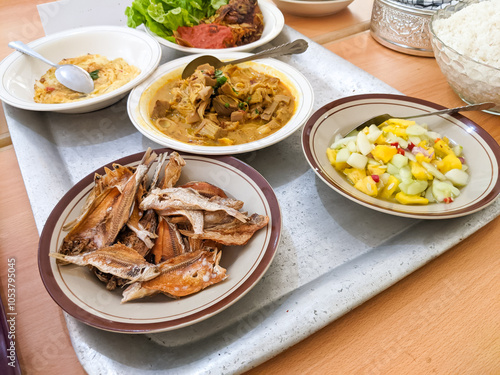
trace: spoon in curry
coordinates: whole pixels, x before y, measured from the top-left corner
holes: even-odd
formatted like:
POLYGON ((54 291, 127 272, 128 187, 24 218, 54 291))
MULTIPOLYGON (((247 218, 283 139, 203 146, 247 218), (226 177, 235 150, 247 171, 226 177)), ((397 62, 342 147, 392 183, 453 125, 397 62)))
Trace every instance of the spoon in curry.
POLYGON ((55 64, 41 55, 25 44, 20 41, 9 42, 8 46, 16 50, 29 56, 34 57, 56 68, 55 75, 57 79, 61 84, 70 89, 78 92, 89 93, 94 90, 94 83, 89 73, 80 67, 69 64, 55 64))
POLYGON ((474 104, 460 107, 445 109, 442 110, 415 115, 403 117, 397 116, 393 116, 389 114, 384 114, 376 116, 368 120, 357 126, 354 130, 361 131, 367 126, 369 126, 373 124, 377 126, 388 120, 392 118, 405 119, 410 119, 435 115, 448 114, 452 114, 465 111, 475 111, 486 110, 495 106, 497 104, 493 103, 485 102, 487 103, 474 104))
POLYGON ((204 55, 196 58, 186 65, 182 73, 182 79, 185 79, 194 73, 194 72, 198 66, 208 63, 216 69, 219 69, 224 66, 230 64, 232 65, 261 58, 265 58, 293 54, 299 54, 305 52, 308 47, 308 42, 302 39, 297 39, 297 40, 266 50, 254 54, 243 58, 229 61, 221 61, 214 56, 208 55, 204 55))

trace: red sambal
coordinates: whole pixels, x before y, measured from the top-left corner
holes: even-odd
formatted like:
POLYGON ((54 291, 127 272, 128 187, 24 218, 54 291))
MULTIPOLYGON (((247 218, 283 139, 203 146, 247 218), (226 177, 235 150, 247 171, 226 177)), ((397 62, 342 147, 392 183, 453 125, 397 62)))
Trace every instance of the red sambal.
POLYGON ((178 43, 185 46, 209 49, 221 49, 235 46, 233 34, 230 27, 216 24, 198 24, 200 25, 189 27, 185 26, 179 27, 176 31, 176 38, 178 43))

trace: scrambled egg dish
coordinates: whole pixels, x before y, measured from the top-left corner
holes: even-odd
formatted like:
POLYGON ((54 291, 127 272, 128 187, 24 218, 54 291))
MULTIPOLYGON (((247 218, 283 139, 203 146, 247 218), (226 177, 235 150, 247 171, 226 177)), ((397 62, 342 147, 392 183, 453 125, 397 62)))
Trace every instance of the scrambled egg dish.
POLYGON ((94 82, 94 91, 87 94, 74 91, 62 85, 55 77, 55 68, 49 69, 40 79, 35 82, 35 90, 34 101, 40 103, 52 104, 73 102, 91 98, 108 93, 126 84, 140 74, 140 69, 129 64, 120 57, 111 61, 101 55, 95 54, 89 54, 80 57, 64 59, 58 64, 73 64, 78 66, 89 72, 94 82))

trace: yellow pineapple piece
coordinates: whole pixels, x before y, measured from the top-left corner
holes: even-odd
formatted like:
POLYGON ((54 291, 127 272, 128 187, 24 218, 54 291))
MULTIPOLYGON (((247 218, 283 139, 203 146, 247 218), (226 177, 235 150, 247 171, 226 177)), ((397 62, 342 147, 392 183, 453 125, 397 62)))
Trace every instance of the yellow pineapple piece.
POLYGON ((442 158, 446 157, 447 155, 451 155, 455 156, 454 152, 453 151, 449 146, 448 142, 446 142, 447 138, 446 140, 442 139, 440 139, 433 145, 436 155, 442 158))
POLYGON ((359 181, 365 178, 366 174, 365 170, 363 170, 355 168, 347 168, 343 170, 343 172, 351 183, 354 185, 359 181))
POLYGON ((375 140, 374 144, 382 144, 386 143, 386 137, 382 134, 375 140))
POLYGON ((425 205, 429 203, 428 199, 418 195, 409 195, 404 193, 400 191, 400 192, 397 193, 395 197, 398 202, 402 204, 409 205, 425 205))
POLYGON ((417 162, 413 161, 410 161, 410 166, 412 175, 418 180, 432 180, 433 178, 432 174, 429 173, 422 165, 417 162))
POLYGON ((404 139, 407 139, 408 135, 407 137, 406 129, 395 125, 386 125, 380 129, 386 133, 392 133, 395 135, 404 139))
POLYGON ((462 169, 462 164, 459 158, 455 156, 455 154, 454 153, 446 155, 442 160, 438 161, 436 165, 440 172, 444 174, 448 172, 449 170, 454 169, 462 169))
POLYGON ((338 152, 339 151, 329 148, 327 148, 327 157, 329 161, 337 170, 341 171, 349 166, 348 165, 346 162, 336 162, 336 156, 338 152))
POLYGON ((380 194, 380 198, 387 199, 389 199, 397 189, 400 182, 397 178, 391 175, 388 179, 387 182, 382 190, 380 194))
POLYGON ((387 145, 377 145, 371 152, 375 160, 380 161, 382 161, 384 164, 388 163, 397 152, 397 151, 396 147, 387 145))
POLYGON ((426 148, 427 144, 428 143, 424 140, 422 140, 417 146, 424 148, 426 148))
POLYGON ((393 125, 401 127, 406 128, 412 125, 416 124, 416 122, 412 120, 408 120, 395 118, 393 118, 388 120, 385 122, 389 125, 393 125))
POLYGON ((327 153, 327 157, 330 163, 334 166, 335 166, 336 160, 337 150, 331 149, 332 148, 327 148, 326 153, 327 153))
POLYGON ((387 168, 388 167, 384 166, 373 164, 368 164, 367 166, 367 170, 370 175, 377 175, 379 176, 386 172, 387 168))
POLYGON ((354 186, 355 188, 364 193, 370 196, 375 197, 378 195, 378 190, 377 186, 375 182, 372 178, 371 176, 366 176, 366 177, 358 181, 354 186))
POLYGON ((426 162, 429 163, 431 162, 431 158, 430 158, 426 156, 422 153, 417 153, 415 156, 418 163, 426 162))
POLYGON ((394 118, 388 120, 382 124, 381 123, 380 129, 387 133, 389 132, 395 135, 404 139, 408 138, 406 131, 406 128, 410 126, 415 124, 415 121, 394 118))

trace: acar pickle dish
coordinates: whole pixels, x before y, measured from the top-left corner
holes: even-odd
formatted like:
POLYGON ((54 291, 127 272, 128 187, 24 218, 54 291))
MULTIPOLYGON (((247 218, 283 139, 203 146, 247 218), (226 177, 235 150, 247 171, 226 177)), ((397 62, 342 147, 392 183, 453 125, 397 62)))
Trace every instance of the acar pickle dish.
POLYGON ((359 132, 355 131, 344 137, 337 137, 330 147, 326 150, 328 159, 335 169, 344 174, 349 182, 358 190, 370 196, 407 205, 423 205, 435 202, 440 203, 450 203, 460 195, 460 188, 464 187, 469 181, 468 167, 463 156, 461 146, 453 143, 448 139, 429 129, 423 124, 418 124, 414 121, 399 119, 390 119, 378 126, 373 124, 359 132))

